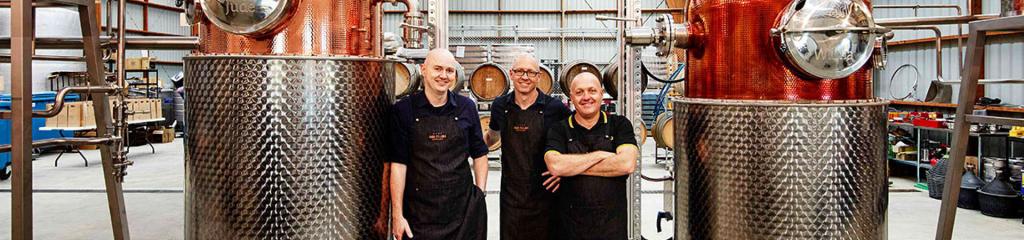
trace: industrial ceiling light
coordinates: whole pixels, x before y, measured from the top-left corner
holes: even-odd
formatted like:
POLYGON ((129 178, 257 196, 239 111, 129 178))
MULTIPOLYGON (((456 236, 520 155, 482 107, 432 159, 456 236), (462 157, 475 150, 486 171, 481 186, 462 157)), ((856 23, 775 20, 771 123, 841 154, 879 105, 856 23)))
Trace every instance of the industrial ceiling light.
POLYGON ((286 19, 294 11, 289 10, 299 1, 295 0, 202 0, 201 6, 206 17, 216 26, 228 32, 241 35, 256 36, 269 32, 286 19))
POLYGON ((777 25, 771 31, 781 55, 792 69, 808 77, 824 79, 834 79, 847 77, 857 71, 871 59, 877 39, 889 30, 875 24, 869 8, 862 0, 795 0, 788 5, 777 25))

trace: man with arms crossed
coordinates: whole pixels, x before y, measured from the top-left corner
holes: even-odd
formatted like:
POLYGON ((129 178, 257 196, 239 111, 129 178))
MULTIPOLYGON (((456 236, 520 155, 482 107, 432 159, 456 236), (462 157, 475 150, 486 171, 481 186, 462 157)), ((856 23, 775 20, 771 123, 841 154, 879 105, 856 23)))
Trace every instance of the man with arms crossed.
POLYGON ((616 240, 627 239, 627 215, 626 186, 627 176, 635 170, 637 157, 639 152, 631 123, 624 117, 600 112, 604 91, 598 77, 589 73, 583 73, 573 78, 570 83, 569 95, 575 111, 568 119, 553 127, 548 134, 547 149, 544 158, 551 175, 561 178, 556 217, 562 230, 560 239, 603 239, 616 240))

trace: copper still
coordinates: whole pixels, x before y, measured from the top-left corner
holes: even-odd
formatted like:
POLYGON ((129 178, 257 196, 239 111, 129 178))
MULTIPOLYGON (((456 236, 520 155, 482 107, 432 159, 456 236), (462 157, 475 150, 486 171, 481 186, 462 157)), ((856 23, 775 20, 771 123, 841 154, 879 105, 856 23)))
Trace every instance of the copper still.
MULTIPOLYGON (((383 58, 381 48, 381 4, 397 0, 366 1, 362 0, 203 0, 196 3, 203 12, 195 19, 201 45, 198 51, 185 58, 185 81, 187 130, 186 135, 185 234, 187 239, 383 239, 372 231, 374 222, 381 213, 381 171, 387 144, 386 113, 394 98, 394 62, 383 58)), ((414 1, 403 1, 411 11, 406 12, 404 36, 407 48, 420 48, 420 32, 423 18, 414 1)))
POLYGON ((663 16, 655 30, 634 29, 626 32, 627 43, 636 44, 654 44, 659 46, 659 54, 667 54, 670 46, 687 48, 685 97, 673 100, 675 162, 675 239, 886 239, 887 183, 885 151, 885 101, 875 99, 871 89, 872 59, 881 55, 875 44, 883 41, 888 29, 875 24, 871 14, 870 2, 865 0, 690 0, 684 24, 671 24, 671 16, 663 16))
POLYGON ((688 9, 687 20, 699 46, 691 49, 687 52, 687 79, 685 96, 696 98, 762 100, 838 100, 867 99, 872 97, 871 84, 872 71, 870 66, 858 70, 847 77, 832 79, 817 79, 802 75, 788 66, 777 50, 778 41, 770 33, 771 29, 782 20, 780 15, 791 1, 693 0, 688 9))

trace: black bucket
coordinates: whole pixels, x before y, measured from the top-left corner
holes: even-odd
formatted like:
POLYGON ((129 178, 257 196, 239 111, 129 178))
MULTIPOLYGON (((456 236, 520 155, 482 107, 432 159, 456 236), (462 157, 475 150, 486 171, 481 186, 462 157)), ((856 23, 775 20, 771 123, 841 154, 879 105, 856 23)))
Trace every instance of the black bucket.
POLYGON ((978 197, 980 210, 984 215, 1003 218, 1015 218, 1021 215, 1018 211, 1021 204, 1021 200, 1017 192, 1009 183, 1007 174, 1000 173, 995 180, 987 184, 978 191, 978 197))

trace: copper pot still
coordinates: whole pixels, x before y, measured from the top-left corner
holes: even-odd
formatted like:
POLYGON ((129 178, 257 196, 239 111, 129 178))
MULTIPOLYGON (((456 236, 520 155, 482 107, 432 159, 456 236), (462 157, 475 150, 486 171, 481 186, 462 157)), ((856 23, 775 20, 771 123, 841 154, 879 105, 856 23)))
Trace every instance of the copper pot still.
POLYGON ((692 0, 689 5, 686 18, 692 46, 687 53, 687 78, 685 96, 692 98, 750 100, 850 100, 871 98, 872 67, 868 58, 876 41, 872 35, 863 33, 875 27, 870 11, 870 1, 850 0, 821 1, 809 0, 782 1, 776 0, 692 0), (790 59, 784 47, 789 47, 798 59, 790 59), (792 45, 780 42, 785 37, 792 45), (807 65, 808 71, 802 70, 800 65, 807 65), (844 31, 837 28, 860 29, 844 31))
MULTIPOLYGON (((199 14, 198 31, 200 42, 199 52, 205 54, 285 55, 326 56, 350 56, 381 57, 380 50, 381 25, 383 13, 381 3, 403 3, 410 9, 418 9, 417 1, 403 0, 274 0, 267 1, 237 0, 204 0, 197 4, 203 14, 199 14)), ((405 17, 403 39, 406 43, 406 48, 421 48, 421 27, 424 18, 419 11, 407 11, 405 17)))

